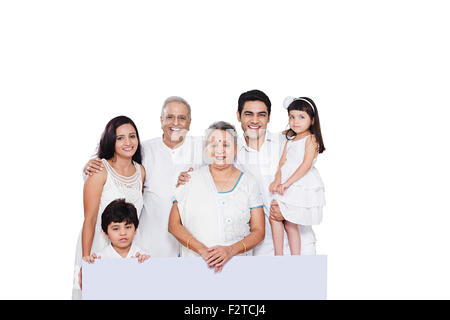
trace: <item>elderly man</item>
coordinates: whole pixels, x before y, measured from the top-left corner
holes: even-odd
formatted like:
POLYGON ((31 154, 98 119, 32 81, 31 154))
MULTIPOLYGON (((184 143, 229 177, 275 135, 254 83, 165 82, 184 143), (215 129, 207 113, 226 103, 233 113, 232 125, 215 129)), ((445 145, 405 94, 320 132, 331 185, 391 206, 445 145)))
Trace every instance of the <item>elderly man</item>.
MULTIPOLYGON (((143 196, 144 204, 139 223, 139 229, 135 240, 142 247, 149 252, 152 257, 175 257, 179 255, 179 243, 168 231, 168 219, 172 205, 172 200, 179 173, 191 167, 196 168, 202 164, 202 140, 187 135, 190 128, 191 118, 191 107, 183 98, 173 96, 166 99, 163 105, 160 119, 163 136, 142 142, 143 158, 142 162, 147 174, 143 196)), ((102 162, 92 158, 87 164, 85 174, 91 174, 102 169, 102 162)))

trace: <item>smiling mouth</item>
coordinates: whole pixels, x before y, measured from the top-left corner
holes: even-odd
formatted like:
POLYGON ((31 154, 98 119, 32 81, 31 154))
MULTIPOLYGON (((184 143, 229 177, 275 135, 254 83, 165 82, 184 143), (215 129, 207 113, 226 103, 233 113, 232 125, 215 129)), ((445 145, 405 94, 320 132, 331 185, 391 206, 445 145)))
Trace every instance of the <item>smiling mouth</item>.
POLYGON ((126 152, 129 152, 133 150, 135 148, 133 147, 129 147, 121 149, 126 152))
POLYGON ((248 127, 249 129, 256 130, 260 128, 262 126, 256 125, 248 125, 248 127))
POLYGON ((169 127, 170 131, 178 132, 182 130, 182 128, 170 128, 169 127))

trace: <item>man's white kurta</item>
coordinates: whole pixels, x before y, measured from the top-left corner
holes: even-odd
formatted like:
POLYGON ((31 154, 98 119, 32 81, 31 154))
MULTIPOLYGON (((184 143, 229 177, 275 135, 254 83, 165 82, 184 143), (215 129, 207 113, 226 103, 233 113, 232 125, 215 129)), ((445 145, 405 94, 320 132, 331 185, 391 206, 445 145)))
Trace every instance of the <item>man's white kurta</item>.
POLYGON ((156 138, 142 142, 143 165, 146 170, 146 180, 144 186, 144 193, 143 197, 144 205, 139 221, 139 226, 136 237, 136 242, 153 257, 175 257, 179 255, 179 244, 175 237, 168 232, 168 220, 178 177, 182 171, 187 171, 190 167, 197 168, 202 164, 203 158, 202 138, 186 136, 184 143, 172 150, 163 143, 162 137, 156 138))
MULTIPOLYGON (((270 207, 273 197, 269 191, 269 185, 274 179, 286 139, 281 133, 275 134, 266 131, 265 140, 259 151, 248 147, 243 137, 240 137, 238 145, 238 152, 235 166, 243 171, 251 173, 257 180, 263 196, 265 217, 265 239, 253 249, 253 255, 273 255, 274 251, 272 235, 269 219, 270 215, 270 207)), ((301 237, 301 253, 306 255, 310 254, 314 255, 316 253, 315 246, 316 239, 312 227, 299 225, 299 229, 301 237)), ((287 237, 285 232, 284 247, 284 254, 290 254, 287 237)))

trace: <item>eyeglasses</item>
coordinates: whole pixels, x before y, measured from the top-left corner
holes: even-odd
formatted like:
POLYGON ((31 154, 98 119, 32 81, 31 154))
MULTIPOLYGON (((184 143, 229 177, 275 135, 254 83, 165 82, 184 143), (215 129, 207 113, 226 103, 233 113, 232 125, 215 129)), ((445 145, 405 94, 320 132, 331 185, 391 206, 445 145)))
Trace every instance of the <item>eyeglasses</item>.
POLYGON ((185 115, 180 115, 176 116, 172 115, 165 115, 163 119, 170 122, 176 121, 174 120, 176 119, 180 122, 187 121, 188 119, 189 118, 185 115))

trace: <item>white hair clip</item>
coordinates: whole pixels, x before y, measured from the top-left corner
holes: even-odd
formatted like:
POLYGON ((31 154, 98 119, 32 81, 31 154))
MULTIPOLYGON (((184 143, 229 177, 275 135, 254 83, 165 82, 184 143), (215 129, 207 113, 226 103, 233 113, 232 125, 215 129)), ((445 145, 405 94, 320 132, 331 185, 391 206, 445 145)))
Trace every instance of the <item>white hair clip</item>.
POLYGON ((288 109, 289 105, 295 100, 297 99, 291 96, 287 96, 284 100, 283 103, 283 107, 286 109, 288 109))

